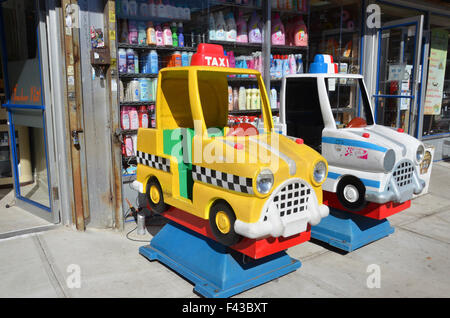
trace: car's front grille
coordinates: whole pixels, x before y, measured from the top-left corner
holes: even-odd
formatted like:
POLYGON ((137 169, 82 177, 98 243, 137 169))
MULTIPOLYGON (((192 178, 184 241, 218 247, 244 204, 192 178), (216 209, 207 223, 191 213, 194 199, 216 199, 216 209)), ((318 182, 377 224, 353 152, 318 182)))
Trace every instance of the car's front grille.
MULTIPOLYGON (((306 185, 300 182, 296 181, 285 186, 277 191, 276 195, 273 198, 273 202, 277 207, 278 212, 280 217, 283 218, 296 215, 297 213, 301 213, 307 210, 308 204, 311 194, 311 189, 306 185)), ((263 218, 266 222, 267 217, 263 218)))
MULTIPOLYGON (((406 160, 399 163, 394 170, 392 177, 393 177, 398 188, 400 189, 404 187, 408 186, 413 183, 414 166, 412 162, 408 160, 406 160)), ((390 190, 390 187, 388 187, 388 190, 390 190)))

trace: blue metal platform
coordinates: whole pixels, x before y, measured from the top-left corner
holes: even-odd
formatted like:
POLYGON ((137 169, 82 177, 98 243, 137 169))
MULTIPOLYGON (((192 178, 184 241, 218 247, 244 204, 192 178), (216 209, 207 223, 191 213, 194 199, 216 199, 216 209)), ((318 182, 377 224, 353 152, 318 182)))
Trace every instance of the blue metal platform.
POLYGON ((149 245, 140 247, 139 253, 150 260, 157 260, 166 265, 196 285, 194 290, 205 297, 218 298, 223 298, 232 296, 272 280, 296 270, 301 266, 300 261, 293 259, 283 251, 257 260, 252 259, 182 226, 173 222, 168 222, 151 241, 149 245))
POLYGON ((378 220, 362 216, 351 213, 330 208, 330 214, 317 225, 311 227, 311 237, 318 240, 345 251, 350 252, 393 233, 394 229, 390 224, 387 219, 378 220))

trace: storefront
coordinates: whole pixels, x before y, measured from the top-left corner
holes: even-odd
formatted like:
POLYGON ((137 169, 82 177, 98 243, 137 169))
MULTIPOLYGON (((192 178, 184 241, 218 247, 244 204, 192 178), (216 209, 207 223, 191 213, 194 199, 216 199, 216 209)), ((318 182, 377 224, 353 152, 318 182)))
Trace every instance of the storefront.
MULTIPOLYGON (((281 77, 285 74, 307 72, 316 54, 320 53, 332 55, 341 72, 364 75, 378 124, 399 128, 435 147, 434 161, 450 157, 450 73, 447 54, 450 25, 450 6, 443 1, 423 2, 398 0, 386 1, 328 0, 294 1, 211 1, 205 0, 164 2, 158 1, 110 0, 86 1, 21 0, 1 2, 3 80, 6 99, 2 104, 8 115, 11 158, 13 183, 18 202, 46 219, 83 229, 87 226, 106 228, 122 228, 130 210, 126 199, 134 205, 145 205, 145 198, 136 198, 136 193, 130 186, 135 179, 137 128, 154 126, 157 72, 163 67, 188 65, 197 45, 204 42, 222 45, 232 66, 254 68, 262 72, 271 103, 274 122, 278 124, 281 77)), ((251 78, 235 78, 229 88, 229 121, 255 121, 260 111, 239 102, 239 92, 245 91, 251 94, 254 83, 251 78)))

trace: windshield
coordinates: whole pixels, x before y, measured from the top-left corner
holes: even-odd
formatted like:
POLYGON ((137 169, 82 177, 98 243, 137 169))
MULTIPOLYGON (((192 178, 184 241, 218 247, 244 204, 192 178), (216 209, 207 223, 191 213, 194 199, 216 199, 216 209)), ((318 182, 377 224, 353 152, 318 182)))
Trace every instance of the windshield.
POLYGON ((368 125, 373 125, 373 120, 370 107, 365 89, 362 89, 363 83, 361 78, 341 78, 331 77, 325 79, 325 82, 329 100, 337 128, 351 128, 364 127, 368 125))

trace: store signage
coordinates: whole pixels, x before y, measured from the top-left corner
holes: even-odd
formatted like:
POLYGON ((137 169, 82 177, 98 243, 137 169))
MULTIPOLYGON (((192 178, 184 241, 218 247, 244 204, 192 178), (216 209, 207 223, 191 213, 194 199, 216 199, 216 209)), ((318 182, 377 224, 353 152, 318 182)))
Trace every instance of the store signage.
POLYGON ((432 30, 431 37, 431 45, 428 70, 428 77, 425 101, 424 110, 424 115, 439 115, 441 111, 446 64, 447 57, 448 39, 449 33, 444 30, 432 30))

